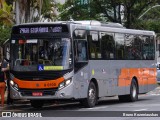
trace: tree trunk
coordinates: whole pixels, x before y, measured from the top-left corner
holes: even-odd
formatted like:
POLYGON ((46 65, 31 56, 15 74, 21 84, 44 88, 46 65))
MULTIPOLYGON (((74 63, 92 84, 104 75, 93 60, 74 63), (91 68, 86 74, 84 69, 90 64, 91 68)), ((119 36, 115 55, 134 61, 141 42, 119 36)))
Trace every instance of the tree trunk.
POLYGON ((15 7, 16 17, 16 24, 20 24, 20 14, 19 10, 20 12, 19 5, 19 1, 16 1, 15 4, 16 9, 15 7))
POLYGON ((130 28, 131 18, 130 20, 131 16, 131 11, 129 7, 127 7, 127 18, 126 27, 129 28, 130 28))
POLYGON ((26 24, 28 22, 30 22, 30 6, 31 0, 27 0, 27 7, 25 9, 25 20, 26 24))
POLYGON ((114 6, 113 10, 114 8, 114 21, 112 22, 117 22, 117 15, 116 6, 114 4, 113 8, 114 6))
POLYGON ((121 23, 122 23, 121 16, 121 5, 119 3, 118 8, 118 22, 121 23))

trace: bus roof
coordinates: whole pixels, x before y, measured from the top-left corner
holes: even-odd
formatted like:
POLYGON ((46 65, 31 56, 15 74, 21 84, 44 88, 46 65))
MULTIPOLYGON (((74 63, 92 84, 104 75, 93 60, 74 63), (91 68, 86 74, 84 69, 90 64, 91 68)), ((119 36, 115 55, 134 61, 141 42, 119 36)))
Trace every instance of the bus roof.
POLYGON ((17 25, 15 25, 15 27, 18 26, 36 25, 47 25, 62 24, 70 24, 78 26, 76 28, 76 29, 84 27, 82 28, 86 29, 99 31, 120 33, 131 34, 137 34, 141 35, 139 34, 146 35, 151 35, 155 36, 155 32, 154 31, 142 30, 131 29, 127 29, 122 25, 118 23, 110 23, 112 22, 103 23, 99 21, 93 20, 85 20, 81 21, 64 21, 48 22, 41 22, 29 23, 25 23, 17 25))
POLYGON ((84 27, 87 27, 87 29, 92 30, 100 31, 109 32, 122 33, 127 34, 131 34, 146 35, 150 35, 154 36, 156 35, 154 31, 144 30, 128 29, 127 29, 122 25, 118 23, 109 23, 111 22, 107 23, 102 23, 98 21, 75 21, 75 23, 80 23, 81 25, 78 25, 77 24, 77 29, 78 27, 79 26, 80 29, 83 24, 84 27))
POLYGON ((120 28, 124 28, 123 25, 122 25, 118 23, 106 22, 108 23, 101 23, 100 21, 92 20, 86 20, 82 21, 63 21, 49 22, 40 22, 28 23, 24 23, 15 25, 15 26, 19 26, 23 25, 21 26, 26 25, 37 25, 52 24, 79 24, 84 25, 99 26, 113 27, 120 28))
POLYGON ((148 35, 155 36, 156 35, 154 31, 141 30, 131 29, 118 28, 108 27, 100 26, 102 27, 92 26, 91 26, 90 30, 102 31, 107 32, 120 33, 127 34, 131 34, 144 35, 148 35))

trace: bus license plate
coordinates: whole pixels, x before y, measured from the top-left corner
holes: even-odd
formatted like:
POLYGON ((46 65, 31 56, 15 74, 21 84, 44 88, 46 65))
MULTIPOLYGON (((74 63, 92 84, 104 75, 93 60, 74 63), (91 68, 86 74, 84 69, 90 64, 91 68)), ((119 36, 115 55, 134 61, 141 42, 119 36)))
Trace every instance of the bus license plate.
POLYGON ((43 93, 41 92, 32 92, 32 96, 43 96, 43 93))

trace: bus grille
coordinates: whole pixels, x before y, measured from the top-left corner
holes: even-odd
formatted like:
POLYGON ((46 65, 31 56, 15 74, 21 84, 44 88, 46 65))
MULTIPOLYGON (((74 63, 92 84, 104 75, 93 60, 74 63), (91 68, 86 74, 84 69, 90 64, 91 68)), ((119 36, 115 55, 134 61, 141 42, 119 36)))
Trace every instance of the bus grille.
POLYGON ((15 77, 21 80, 29 80, 33 81, 42 80, 51 80, 56 79, 60 77, 63 77, 59 75, 60 76, 56 75, 58 76, 54 75, 35 75, 37 74, 33 75, 21 74, 23 75, 15 75, 15 77))

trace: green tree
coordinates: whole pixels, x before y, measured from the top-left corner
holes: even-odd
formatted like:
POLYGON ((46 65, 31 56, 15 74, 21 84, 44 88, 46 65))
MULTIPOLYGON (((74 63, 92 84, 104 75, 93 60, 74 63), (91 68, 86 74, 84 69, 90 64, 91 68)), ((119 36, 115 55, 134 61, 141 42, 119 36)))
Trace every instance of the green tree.
POLYGON ((6 0, 0 0, 0 45, 6 40, 9 38, 10 38, 10 34, 12 23, 13 25, 13 21, 12 17, 13 17, 11 10, 12 10, 12 6, 7 4, 5 1, 6 0))
POLYGON ((105 0, 107 1, 101 0, 94 0, 94 6, 98 7, 96 9, 98 10, 97 13, 103 13, 103 14, 107 19, 108 20, 112 22, 117 22, 122 23, 128 28, 134 28, 134 24, 135 24, 138 17, 149 7, 154 5, 159 1, 157 0, 140 0, 142 1, 136 0, 105 0))
POLYGON ((60 12, 62 12, 59 17, 62 20, 68 20, 71 15, 73 19, 78 20, 89 19, 102 20, 106 22, 106 21, 122 23, 128 28, 134 28, 134 24, 135 24, 138 17, 147 9, 151 6, 155 5, 159 0, 140 0, 142 1, 136 0, 88 0, 88 3, 86 4, 82 4, 81 5, 80 0, 68 0, 64 5, 60 5, 59 8, 60 12), (72 5, 74 6, 71 8, 69 7, 72 5), (70 9, 66 9, 69 8, 70 8, 70 9))
POLYGON ((136 25, 135 23, 135 28, 140 29, 151 30, 157 32, 155 33, 160 33, 160 21, 159 23, 160 17, 160 6, 156 6, 156 8, 154 5, 153 9, 151 6, 146 12, 145 11, 143 15, 142 13, 142 16, 138 19, 136 25))
POLYGON ((0 13, 0 24, 2 25, 6 25, 6 26, 14 24, 13 23, 13 14, 11 13, 12 7, 12 6, 7 4, 4 0, 3 1, 1 0, 0 13))
POLYGON ((159 0, 140 0, 142 1, 134 0, 122 0, 124 4, 124 12, 125 10, 124 14, 125 18, 126 23, 125 21, 125 26, 128 28, 134 28, 135 24, 137 24, 137 21, 140 15, 144 13, 149 7, 156 5, 159 0))
POLYGON ((4 41, 5 41, 10 38, 11 32, 11 26, 7 26, 3 27, 4 26, 0 25, 0 45, 2 45, 4 41))
POLYGON ((65 4, 61 5, 62 4, 58 4, 58 9, 60 13, 58 17, 58 20, 70 20, 70 18, 74 19, 75 20, 83 20, 88 19, 86 20, 93 19, 96 17, 94 16, 90 16, 90 3, 85 4, 81 4, 79 0, 67 0, 69 1, 65 2, 65 4))
POLYGON ((16 23, 21 24, 19 23, 35 22, 42 20, 42 18, 47 18, 51 20, 53 20, 55 16, 54 9, 55 5, 54 7, 54 0, 7 0, 7 3, 13 5, 14 1, 16 5, 16 7, 13 11, 17 12, 16 13, 16 23))

